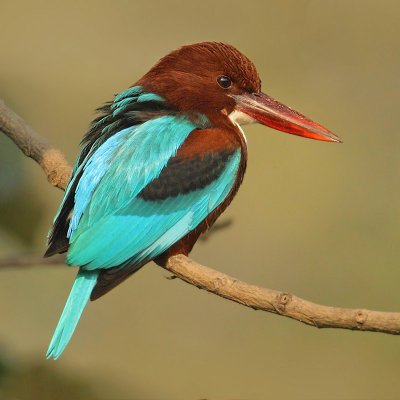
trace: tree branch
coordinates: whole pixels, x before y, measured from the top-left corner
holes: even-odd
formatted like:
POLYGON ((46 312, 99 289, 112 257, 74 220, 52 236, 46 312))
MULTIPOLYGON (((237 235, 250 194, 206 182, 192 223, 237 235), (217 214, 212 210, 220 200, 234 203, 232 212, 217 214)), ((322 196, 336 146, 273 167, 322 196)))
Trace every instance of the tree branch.
POLYGON ((41 265, 46 265, 65 264, 65 254, 58 254, 50 258, 45 258, 42 256, 35 254, 25 254, 23 255, 13 256, 0 259, 0 268, 21 267, 29 267, 41 265))
MULTIPOLYGON (((192 285, 251 308, 265 311, 285 316, 318 328, 339 328, 364 331, 382 332, 396 335, 400 334, 400 313, 372 311, 363 309, 350 309, 333 307, 316 304, 300 298, 292 294, 259 287, 244 282, 199 264, 182 255, 170 257, 165 268, 182 280, 192 285)), ((17 115, 0 100, 0 128, 21 150, 26 155, 34 159, 41 166, 50 183, 64 190, 71 173, 71 168, 60 151, 52 147, 17 115)), ((14 259, 13 266, 24 266, 37 264, 39 260, 25 259, 14 259)), ((6 260, 1 262, 0 267, 5 265, 6 260)), ((60 262, 61 255, 56 262, 60 262)))
POLYGON ((339 328, 357 330, 381 332, 393 334, 400 334, 400 313, 372 311, 364 309, 350 309, 333 307, 321 305, 302 299, 290 293, 264 288, 246 283, 222 273, 201 265, 182 255, 170 257, 165 268, 186 282, 230 300, 257 310, 261 310, 285 316, 318 328, 339 328))
POLYGON ((48 180, 52 185, 64 190, 68 182, 71 175, 71 168, 64 156, 62 152, 48 144, 46 140, 35 132, 27 123, 12 110, 6 106, 4 101, 0 98, 0 128, 18 147, 26 156, 31 158, 37 162, 42 168, 48 180))

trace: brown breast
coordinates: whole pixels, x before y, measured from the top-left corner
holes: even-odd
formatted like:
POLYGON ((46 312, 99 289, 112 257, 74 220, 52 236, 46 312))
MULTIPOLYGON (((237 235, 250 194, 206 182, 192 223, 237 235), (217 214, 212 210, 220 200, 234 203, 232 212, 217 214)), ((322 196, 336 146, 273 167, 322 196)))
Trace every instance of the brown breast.
POLYGON ((154 261, 160 265, 165 265, 168 258, 174 255, 181 254, 188 255, 201 234, 211 227, 217 219, 229 205, 236 194, 242 182, 246 168, 247 158, 247 147, 242 132, 236 127, 225 117, 224 128, 214 128, 203 130, 196 130, 191 133, 174 158, 170 160, 172 164, 181 160, 189 160, 207 154, 228 154, 238 149, 241 151, 241 160, 234 184, 226 199, 205 218, 196 228, 173 245, 168 250, 158 257, 154 261))

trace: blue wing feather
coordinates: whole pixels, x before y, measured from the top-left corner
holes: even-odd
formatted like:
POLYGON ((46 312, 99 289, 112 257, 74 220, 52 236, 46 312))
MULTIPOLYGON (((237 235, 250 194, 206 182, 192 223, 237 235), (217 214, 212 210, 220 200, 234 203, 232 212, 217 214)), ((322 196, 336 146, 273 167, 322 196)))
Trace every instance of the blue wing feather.
POLYGON ((170 158, 174 156, 177 150, 196 126, 189 119, 172 116, 164 116, 146 122, 140 125, 123 130, 113 136, 98 148, 86 164, 75 194, 75 206, 72 216, 68 236, 72 240, 79 225, 79 231, 84 231, 106 216, 112 215, 133 200, 147 184, 158 177, 170 158), (83 213, 86 217, 80 223, 83 213))
MULTIPOLYGON (((129 260, 133 263, 138 263, 144 260, 153 258, 160 254, 181 238, 194 229, 223 201, 233 186, 240 161, 240 152, 236 151, 231 157, 220 177, 204 188, 175 198, 169 198, 162 201, 147 201, 137 197, 130 197, 124 206, 107 214, 100 210, 100 219, 94 219, 97 209, 84 215, 74 235, 71 239, 71 245, 67 260, 70 265, 82 265, 86 269, 109 268, 122 264, 129 260)), ((90 206, 95 202, 96 191, 90 206)), ((119 200, 114 198, 114 205, 119 200)), ((109 202, 102 196, 103 201, 109 202)))

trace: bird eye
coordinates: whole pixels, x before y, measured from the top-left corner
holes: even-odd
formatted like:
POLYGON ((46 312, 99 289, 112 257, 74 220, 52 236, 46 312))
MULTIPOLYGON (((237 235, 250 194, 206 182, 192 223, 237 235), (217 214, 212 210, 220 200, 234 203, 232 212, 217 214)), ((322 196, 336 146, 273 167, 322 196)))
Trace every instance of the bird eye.
POLYGON ((232 85, 232 81, 229 77, 222 75, 217 78, 217 81, 220 87, 224 89, 227 89, 231 87, 232 85))

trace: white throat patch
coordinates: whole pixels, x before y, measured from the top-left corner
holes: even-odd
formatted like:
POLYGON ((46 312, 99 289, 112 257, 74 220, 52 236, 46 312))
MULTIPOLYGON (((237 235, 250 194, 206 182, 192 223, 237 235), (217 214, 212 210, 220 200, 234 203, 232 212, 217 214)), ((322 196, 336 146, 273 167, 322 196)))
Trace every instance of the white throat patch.
POLYGON ((235 126, 237 126, 247 146, 247 139, 240 125, 244 125, 253 123, 257 122, 255 119, 248 115, 240 111, 236 110, 235 110, 228 115, 229 118, 235 126))

